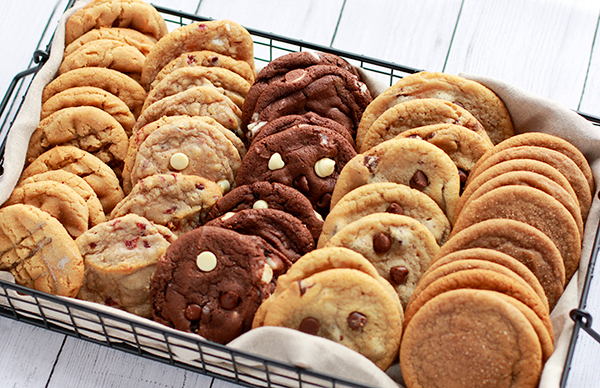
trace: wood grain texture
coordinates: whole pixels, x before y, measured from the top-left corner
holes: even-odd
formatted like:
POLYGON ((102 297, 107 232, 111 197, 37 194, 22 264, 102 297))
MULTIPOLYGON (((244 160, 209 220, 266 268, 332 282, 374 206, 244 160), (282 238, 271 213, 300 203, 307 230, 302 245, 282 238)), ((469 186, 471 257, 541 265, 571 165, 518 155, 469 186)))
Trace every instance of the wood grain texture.
POLYGON ((462 72, 496 77, 533 93, 559 102, 573 109, 577 108, 584 85, 596 25, 600 11, 600 2, 591 0, 524 1, 520 0, 491 1, 465 0, 453 43, 451 47, 445 71, 454 74, 462 72))

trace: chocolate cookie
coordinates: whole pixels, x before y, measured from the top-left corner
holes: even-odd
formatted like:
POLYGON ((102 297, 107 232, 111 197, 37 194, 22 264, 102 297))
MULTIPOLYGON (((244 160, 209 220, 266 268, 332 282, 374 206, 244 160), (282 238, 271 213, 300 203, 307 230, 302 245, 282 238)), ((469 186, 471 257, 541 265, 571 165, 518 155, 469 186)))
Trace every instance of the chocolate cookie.
POLYGON ((55 295, 75 297, 82 285, 84 273, 84 266, 82 257, 74 241, 59 221, 40 209, 29 205, 17 204, 0 209, 0 270, 10 272, 15 278, 17 284, 55 295))
POLYGON ((398 138, 384 142, 364 153, 358 155, 346 164, 339 177, 331 201, 333 207, 346 194, 356 188, 371 183, 387 181, 406 185, 419 190, 431 197, 440 207, 451 222, 455 207, 459 197, 460 181, 457 167, 447 154, 439 148, 422 140, 406 138, 398 138))
POLYGON ((305 225, 298 219, 284 211, 270 208, 262 209, 246 209, 231 213, 227 213, 206 223, 207 226, 215 226, 233 230, 241 234, 258 236, 262 238, 285 256, 289 260, 290 264, 296 261, 302 256, 315 248, 314 239, 305 225))
POLYGON ((356 138, 357 146, 362 150, 362 143, 367 132, 373 123, 390 108, 404 101, 421 98, 437 98, 449 101, 466 109, 482 124, 493 143, 497 144, 515 134, 511 118, 502 100, 488 88, 476 82, 458 76, 436 72, 420 72, 406 76, 390 87, 376 98, 365 111, 358 129, 356 138))
POLYGON ((318 127, 317 129, 299 128, 274 134, 252 145, 238 170, 237 181, 238 186, 260 181, 278 182, 295 188, 308 197, 312 204, 314 209, 324 217, 329 211, 331 196, 340 172, 347 162, 356 155, 356 150, 340 135, 329 129, 318 127))
POLYGON ((132 213, 139 215, 156 224, 164 226, 176 235, 180 235, 204 223, 207 213, 213 205, 222 195, 222 190, 219 185, 207 179, 198 176, 175 173, 151 175, 141 180, 134 186, 132 191, 114 208, 110 215, 110 220, 132 213))
POLYGON ((451 229, 450 223, 437 204, 428 196, 417 190, 404 185, 388 182, 378 182, 369 184, 356 188, 341 198, 331 210, 324 222, 322 232, 319 238, 317 247, 321 248, 340 230, 345 226, 367 215, 375 213, 389 213, 405 215, 415 219, 428 228, 440 246, 448 239, 451 229))
POLYGON ((296 69, 302 69, 316 65, 326 65, 339 67, 354 74, 357 77, 361 77, 355 67, 342 58, 337 55, 323 52, 305 51, 288 53, 274 59, 267 64, 257 75, 255 83, 262 83, 289 72, 296 69))
POLYGON ((431 125, 442 124, 452 124, 462 126, 479 135, 483 141, 493 147, 493 145, 485 129, 473 115, 465 109, 451 102, 435 98, 423 98, 405 101, 395 105, 385 111, 371 126, 365 135, 360 151, 363 152, 386 140, 388 140, 410 129, 431 125))
POLYGON ((218 200, 210 210, 207 216, 207 221, 221 216, 229 212, 235 212, 247 209, 259 208, 270 208, 285 211, 301 221, 307 227, 316 242, 320 234, 323 224, 323 220, 319 213, 315 212, 309 200, 297 190, 289 186, 275 182, 262 181, 258 181, 251 184, 236 187, 218 200))
POLYGON ((255 71, 253 41, 247 30, 240 25, 230 20, 215 20, 204 22, 196 22, 178 28, 171 32, 157 43, 147 57, 142 76, 141 83, 147 90, 160 70, 172 60, 187 52, 206 50, 229 56, 236 60, 244 61, 249 65, 253 72, 255 71))
POLYGON ((82 46, 89 42, 101 39, 110 39, 125 43, 134 47, 138 50, 145 56, 148 54, 156 42, 156 39, 130 28, 116 27, 103 27, 91 30, 78 38, 68 45, 66 46, 63 57, 66 57, 82 46))
POLYGON ((186 332, 196 333, 210 341, 225 344, 251 328, 252 320, 260 303, 269 296, 274 287, 275 277, 264 251, 255 241, 263 241, 255 236, 248 236, 223 228, 202 226, 179 237, 167 250, 159 261, 150 288, 153 317, 158 322, 186 332))
POLYGON ((76 298, 94 302, 124 310, 140 316, 151 318, 149 286, 159 258, 163 255, 167 248, 177 238, 168 229, 156 225, 144 218, 134 214, 129 214, 94 227, 77 238, 75 242, 84 259, 85 273, 82 286, 76 298))

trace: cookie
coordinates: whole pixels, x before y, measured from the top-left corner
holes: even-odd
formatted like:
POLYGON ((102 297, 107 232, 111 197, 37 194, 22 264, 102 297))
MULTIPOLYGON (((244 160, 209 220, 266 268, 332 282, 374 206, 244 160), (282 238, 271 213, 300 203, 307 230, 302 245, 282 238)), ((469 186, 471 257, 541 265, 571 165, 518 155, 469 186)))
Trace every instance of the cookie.
POLYGON ((142 216, 155 224, 165 226, 176 235, 180 235, 204 223, 207 213, 213 205, 222 195, 222 190, 220 186, 209 180, 198 176, 175 173, 161 174, 149 176, 141 180, 134 186, 132 191, 114 208, 110 215, 110 220, 132 213, 142 216))
POLYGON ((418 139, 398 138, 382 143, 363 154, 359 154, 346 164, 341 173, 332 196, 331 203, 333 207, 346 194, 356 188, 366 184, 385 181, 402 184, 421 191, 431 197, 440 207, 451 222, 455 207, 459 197, 460 181, 458 170, 455 164, 445 152, 432 144, 418 139))
POLYGON ((346 127, 335 121, 318 115, 312 112, 308 112, 302 115, 287 115, 268 122, 259 122, 250 126, 245 134, 249 144, 255 141, 259 141, 264 138, 275 133, 281 132, 289 128, 307 125, 308 126, 321 126, 333 130, 341 135, 354 147, 355 143, 351 133, 346 127))
POLYGON ((491 146, 493 145, 485 129, 473 115, 465 109, 451 102, 436 98, 422 98, 405 101, 395 105, 386 110, 370 127, 366 133, 359 152, 363 152, 386 140, 393 138, 407 130, 424 126, 440 124, 451 124, 461 126, 479 135, 482 140, 491 146))
POLYGON ((240 128, 241 120, 239 116, 240 110, 230 99, 211 86, 201 86, 191 88, 171 96, 162 99, 147 107, 139 117, 133 130, 134 134, 143 126, 159 119, 164 116, 186 115, 191 116, 208 116, 214 119, 226 128, 241 136, 242 133, 240 128))
POLYGON ((196 22, 178 28, 171 32, 157 43, 147 57, 140 83, 148 90, 150 85, 160 70, 172 60, 187 52, 207 50, 228 56, 234 59, 248 63, 253 72, 255 72, 253 41, 247 30, 240 25, 230 20, 213 20, 215 21, 196 22))
POLYGON ((31 163, 40 155, 52 147, 59 145, 75 146, 94 155, 112 168, 121 168, 126 155, 128 144, 128 138, 122 126, 109 114, 98 108, 90 106, 82 106, 78 107, 65 108, 58 111, 41 121, 31 137, 26 156, 26 162, 31 163))
POLYGON ((323 337, 344 345, 362 354, 384 371, 397 359, 402 327, 401 315, 394 299, 377 280, 363 272, 354 269, 338 268, 320 272, 293 284, 279 295, 270 303, 264 319, 264 326, 280 326, 292 328, 313 335, 323 337))
POLYGON ((93 189, 101 203, 105 213, 109 213, 124 196, 117 177, 111 168, 93 155, 76 147, 70 146, 57 146, 47 151, 32 162, 23 172, 21 176, 20 182, 34 175, 54 170, 65 170, 83 178, 93 189))
POLYGON ((0 209, 0 270, 9 271, 15 278, 17 284, 51 294, 70 297, 76 296, 83 282, 84 270, 83 259, 72 238, 58 220, 41 210, 33 206, 21 204, 17 204, 0 209))
POLYGON ((66 57, 85 44, 96 40, 105 39, 114 40, 125 43, 134 47, 138 50, 145 56, 148 54, 156 42, 156 39, 130 28, 114 27, 102 27, 100 28, 91 30, 78 38, 66 46, 63 57, 66 57))
POLYGON ((374 100, 365 111, 358 129, 356 138, 357 146, 362 150, 362 143, 367 132, 373 123, 390 108, 404 101, 421 98, 437 98, 449 101, 466 109, 483 125, 491 141, 496 145, 514 134, 514 129, 511 118, 502 100, 489 89, 478 83, 458 76, 436 72, 420 72, 406 76, 387 89, 374 100))
POLYGON ((51 97, 42 105, 41 120, 62 109, 67 108, 83 106, 92 106, 103 110, 111 115, 123 128, 128 137, 131 136, 132 130, 136 120, 129 108, 123 101, 111 93, 96 87, 81 86, 67 89, 51 97))
POLYGON ((142 111, 150 105, 159 100, 196 86, 212 86, 227 97, 242 110, 244 100, 251 85, 240 76, 229 70, 217 67, 207 67, 195 66, 178 69, 166 76, 150 91, 142 108, 142 111))
POLYGON ((467 188, 472 180, 476 178, 479 173, 496 164, 504 161, 518 159, 531 159, 547 163, 559 171, 569 182, 577 196, 583 220, 585 221, 591 205, 592 197, 588 182, 583 173, 571 159, 562 153, 548 148, 533 146, 518 146, 496 152, 480 161, 473 169, 466 183, 467 188))
POLYGON ((85 86, 93 86, 104 90, 118 97, 125 103, 136 119, 139 115, 144 101, 146 97, 146 92, 137 81, 118 71, 106 68, 80 68, 68 72, 57 77, 46 86, 42 93, 42 104, 46 102, 49 98, 69 88, 85 86))
POLYGON ((325 247, 337 246, 345 247, 358 252, 374 264, 380 275, 392 284, 398 294, 403 307, 405 307, 418 281, 427 268, 439 248, 431 232, 421 223, 407 216, 393 214, 377 213, 369 215, 349 224, 343 228, 326 243, 325 247))
POLYGON ((207 123, 194 120, 190 120, 183 122, 179 122, 175 125, 162 126, 150 133, 140 146, 131 169, 131 183, 133 187, 142 179, 152 175, 176 172, 187 175, 197 175, 216 182, 224 181, 229 187, 235 187, 235 177, 241 163, 241 159, 238 151, 228 139, 217 129, 207 123))
POLYGON ((89 226, 89 212, 86 204, 82 197, 69 187, 61 183, 49 181, 42 181, 21 185, 15 189, 5 203, 5 206, 16 204, 25 204, 37 207, 54 217, 65 227, 70 236, 76 238, 87 230, 89 226))
POLYGON ((167 229, 154 224, 146 219, 134 214, 129 214, 94 227, 77 238, 75 242, 83 257, 85 268, 84 280, 77 298, 94 302, 124 310, 143 317, 151 318, 151 313, 149 289, 150 282, 155 271, 158 260, 177 237, 167 229))
POLYGON ((499 252, 505 253, 527 266, 538 279, 545 291, 551 310, 556 305, 566 285, 564 263, 559 250, 549 237, 534 227, 522 222, 510 219, 491 219, 476 223, 455 234, 447 243, 442 246, 432 261, 431 265, 453 252, 475 248, 492 248, 499 252))
POLYGON ((326 65, 339 67, 351 73, 357 77, 361 77, 356 68, 342 58, 334 54, 322 52, 310 51, 301 51, 299 52, 291 52, 278 57, 269 62, 265 67, 263 67, 257 75, 255 83, 264 83, 278 76, 284 75, 289 72, 296 69, 302 69, 316 65, 326 65))
POLYGON ((337 66, 321 65, 316 65, 301 69, 296 69, 287 73, 283 76, 271 81, 258 92, 254 92, 253 89, 261 88, 261 84, 257 83, 253 84, 245 100, 242 115, 242 119, 245 126, 264 121, 270 121, 285 115, 312 112, 331 119, 344 125, 354 134, 363 112, 372 99, 371 95, 367 87, 355 75, 337 66))
POLYGON ((321 232, 323 224, 323 220, 319 213, 314 211, 310 202, 307 198, 294 188, 276 182, 258 181, 251 184, 236 187, 227 193, 220 199, 216 202, 207 215, 207 221, 221 216, 229 212, 235 212, 247 209, 260 208, 267 208, 285 211, 301 221, 308 229, 316 242, 321 232))
POLYGON ((255 241, 262 241, 259 237, 245 235, 223 228, 202 226, 182 235, 172 243, 158 263, 150 288, 151 303, 154 320, 158 322, 183 331, 196 333, 210 341, 225 344, 251 328, 253 316, 261 302, 269 296, 274 287, 274 275, 264 251, 255 241))
POLYGON ((34 175, 20 182, 19 187, 30 183, 44 181, 51 181, 67 185, 69 187, 75 191, 84 201, 87 207, 89 216, 89 228, 106 221, 106 216, 99 200, 96 194, 90 185, 82 178, 70 172, 63 170, 54 170, 34 175))
POLYGON ((162 79, 175 70, 182 68, 195 66, 210 67, 217 67, 229 70, 239 75, 251 84, 254 83, 256 74, 247 62, 236 60, 231 57, 213 51, 205 50, 199 51, 185 52, 168 63, 160 70, 150 85, 149 89, 152 90, 162 79))
POLYGON ((145 59, 145 56, 135 47, 119 41, 107 39, 99 39, 85 44, 64 58, 58 70, 58 75, 63 74, 74 69, 88 67, 97 67, 113 69, 123 73, 129 76, 139 82, 145 59))
POLYGON ((525 186, 506 186, 497 188, 472 201, 463 210, 454 225, 451 237, 466 227, 488 219, 501 218, 506 218, 524 222, 538 229, 548 236, 555 244, 560 252, 564 262, 567 282, 571 279, 578 267, 581 253, 581 238, 575 221, 566 208, 551 196, 537 189, 525 186))
POLYGON ((341 198, 330 212, 325 220, 317 247, 321 248, 340 230, 345 226, 367 215, 375 213, 388 213, 405 215, 415 219, 428 228, 440 246, 448 239, 451 229, 450 223, 437 204, 428 196, 417 190, 404 185, 388 182, 378 182, 369 184, 356 188, 341 198))
POLYGON ((78 10, 66 21, 65 30, 65 45, 67 46, 75 40, 89 31, 95 29, 106 27, 121 27, 130 28, 151 36, 158 41, 169 32, 165 21, 155 8, 151 5, 142 1, 134 0, 96 0, 89 3, 82 8, 78 10))
POLYGON ((298 219, 284 211, 270 208, 262 209, 246 209, 231 213, 227 213, 220 217, 207 222, 206 225, 220 227, 230 229, 242 234, 258 236, 262 238, 285 256, 289 260, 290 264, 296 261, 302 256, 315 248, 314 239, 305 225, 298 219))
POLYGON ((542 353, 539 339, 529 320, 512 304, 507 302, 495 292, 484 290, 467 290, 463 289, 446 292, 434 298, 419 311, 405 330, 400 351, 400 364, 405 383, 409 387, 450 386, 473 387, 480 387, 489 385, 523 387, 536 387, 542 371, 542 353))
POLYGON ((243 160, 237 176, 237 185, 240 186, 258 181, 264 181, 277 182, 297 189, 310 200, 313 207, 324 218, 329 211, 331 196, 340 172, 347 162, 356 155, 356 151, 342 136, 331 130, 321 127, 308 129, 304 128, 290 129, 272 135, 254 143, 243 160))

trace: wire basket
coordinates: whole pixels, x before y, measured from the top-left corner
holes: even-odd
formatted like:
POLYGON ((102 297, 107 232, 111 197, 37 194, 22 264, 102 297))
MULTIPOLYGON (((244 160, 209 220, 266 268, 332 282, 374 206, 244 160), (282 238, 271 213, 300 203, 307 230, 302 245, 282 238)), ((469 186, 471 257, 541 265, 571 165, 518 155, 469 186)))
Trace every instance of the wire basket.
MULTIPOLYGON (((98 309, 93 303, 50 295, 0 279, 0 315, 36 326, 199 373, 241 385, 255 387, 367 387, 362 384, 316 372, 207 341, 197 336, 171 329, 146 319, 133 319, 113 309, 98 309)), ((339 56, 390 86, 406 75, 418 72, 417 69, 323 46, 309 43, 252 29, 247 29, 254 41, 254 53, 257 66, 265 64, 282 55, 292 52, 311 50, 331 53, 339 56)), ((3 172, 6 138, 33 77, 48 58, 48 52, 37 50, 34 55, 35 66, 16 75, 0 105, 0 176, 3 172)), ((579 328, 588 328, 592 318, 587 316, 584 309, 593 270, 600 243, 600 235, 597 233, 579 309, 572 316, 575 326, 563 375, 561 386, 565 387, 579 328)), ((167 22, 169 30, 198 21, 207 21, 212 19, 155 6, 167 22)), ((600 127, 600 118, 579 113, 595 125, 600 127)), ((71 8, 75 1, 71 0, 66 8, 71 8)))

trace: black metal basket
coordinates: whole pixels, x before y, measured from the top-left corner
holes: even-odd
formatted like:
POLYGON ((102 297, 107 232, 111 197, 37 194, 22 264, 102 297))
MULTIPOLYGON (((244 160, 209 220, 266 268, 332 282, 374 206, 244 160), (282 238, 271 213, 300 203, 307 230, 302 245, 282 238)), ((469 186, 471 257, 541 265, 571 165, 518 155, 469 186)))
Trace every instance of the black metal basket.
MULTIPOLYGON (((58 297, 0 280, 0 315, 50 330, 213 377, 245 386, 286 387, 365 387, 365 385, 320 373, 262 357, 204 340, 199 337, 161 326, 149 320, 139 319, 134 320, 116 310, 99 309, 92 303, 62 297, 58 297)), ((280 56, 290 52, 309 50, 333 53, 344 58, 354 65, 379 78, 390 86, 405 75, 415 73, 420 70, 349 52, 342 51, 248 28, 255 44, 255 60, 259 63, 267 63, 280 56)), ((4 154, 6 138, 33 77, 48 58, 48 50, 34 52, 34 66, 16 75, 0 105, 0 176, 3 172, 4 154)), ((595 240, 584 290, 578 310, 574 310, 571 315, 575 322, 575 326, 563 375, 561 386, 565 386, 580 327, 597 336, 591 329, 591 317, 584 310, 595 261, 600 245, 600 232, 595 240)), ((174 28, 198 21, 206 21, 211 19, 156 6, 170 27, 174 28)), ((579 113, 595 125, 600 126, 600 118, 579 113)), ((70 0, 67 9, 73 6, 74 0, 70 0)))

